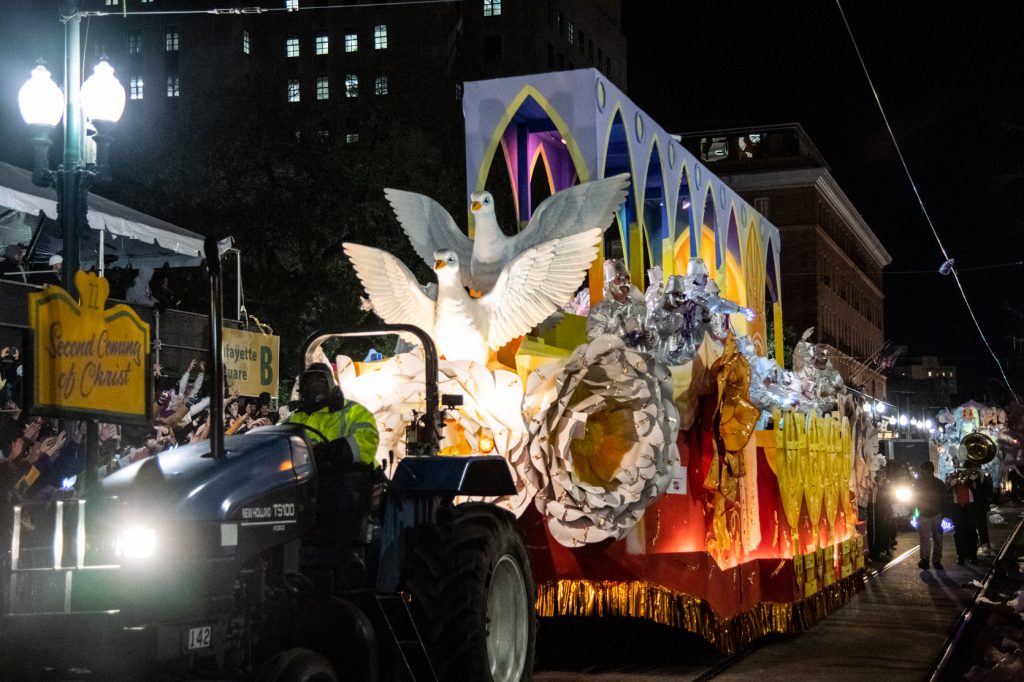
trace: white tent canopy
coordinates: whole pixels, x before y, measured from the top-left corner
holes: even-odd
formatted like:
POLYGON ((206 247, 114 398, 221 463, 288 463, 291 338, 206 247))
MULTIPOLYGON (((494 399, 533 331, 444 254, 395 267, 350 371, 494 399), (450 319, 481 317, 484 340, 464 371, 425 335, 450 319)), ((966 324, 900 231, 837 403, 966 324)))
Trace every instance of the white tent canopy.
MULTIPOLYGON (((183 228, 90 193, 88 197, 88 226, 97 233, 83 236, 82 253, 83 266, 95 261, 99 246, 99 235, 104 234, 104 253, 116 256, 119 263, 168 262, 172 265, 196 265, 203 254, 203 237, 183 228)), ((31 174, 25 170, 0 161, 0 212, 5 208, 31 215, 41 212, 53 221, 57 219, 57 198, 55 189, 39 187, 32 183, 31 174)), ((55 245, 60 237, 43 232, 38 248, 45 256, 60 249, 55 245)))

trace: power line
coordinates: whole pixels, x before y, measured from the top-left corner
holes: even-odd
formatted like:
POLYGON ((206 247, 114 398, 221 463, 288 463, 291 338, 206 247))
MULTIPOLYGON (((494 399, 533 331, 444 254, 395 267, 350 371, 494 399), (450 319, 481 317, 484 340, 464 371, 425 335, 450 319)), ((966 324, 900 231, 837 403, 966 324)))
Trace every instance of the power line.
POLYGON ((961 282, 956 268, 944 245, 928 212, 911 173, 880 99, 878 92, 874 84, 841 4, 841 0, 836 0, 836 4, 878 108, 885 125, 920 208, 944 258, 943 268, 948 267, 948 273, 952 275, 955 281, 970 315, 981 338, 998 368, 1005 384, 1015 402, 1021 402, 1009 381, 1005 369, 987 339, 975 314, 961 282))
MULTIPOLYGON (((859 270, 862 274, 871 275, 931 275, 940 274, 937 270, 933 269, 925 270, 859 270)), ((1024 266, 1024 260, 1006 263, 976 266, 963 268, 956 268, 959 273, 1024 266)), ((828 274, 832 273, 821 271, 799 272, 790 272, 786 271, 783 276, 811 276, 828 274)))

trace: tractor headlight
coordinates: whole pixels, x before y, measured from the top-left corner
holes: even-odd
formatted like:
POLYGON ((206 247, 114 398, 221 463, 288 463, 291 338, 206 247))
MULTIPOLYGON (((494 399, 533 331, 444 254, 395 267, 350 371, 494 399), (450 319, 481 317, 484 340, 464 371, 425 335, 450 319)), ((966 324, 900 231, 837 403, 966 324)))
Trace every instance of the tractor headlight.
POLYGON ((910 486, 902 485, 895 488, 894 492, 894 496, 897 501, 901 503, 908 503, 912 497, 912 492, 910 486))
POLYGON ((118 534, 115 546, 115 552, 118 557, 129 559, 142 559, 152 557, 156 548, 156 534, 155 529, 148 527, 132 526, 126 528, 118 534))

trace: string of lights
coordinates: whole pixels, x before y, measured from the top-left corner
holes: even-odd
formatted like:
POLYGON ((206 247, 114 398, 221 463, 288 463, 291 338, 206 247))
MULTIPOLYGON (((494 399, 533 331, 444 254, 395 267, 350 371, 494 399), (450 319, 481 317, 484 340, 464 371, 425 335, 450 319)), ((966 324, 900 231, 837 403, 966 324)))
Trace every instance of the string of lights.
POLYGON ((949 255, 927 210, 882 104, 877 90, 871 77, 851 27, 843 9, 840 0, 836 0, 838 9, 880 113, 901 164, 904 170, 920 208, 942 254, 944 261, 939 270, 940 274, 948 274, 953 276, 968 311, 981 339, 998 367, 1004 383, 1016 403, 1021 402, 1011 384, 1004 368, 985 335, 963 287, 953 258, 949 255))

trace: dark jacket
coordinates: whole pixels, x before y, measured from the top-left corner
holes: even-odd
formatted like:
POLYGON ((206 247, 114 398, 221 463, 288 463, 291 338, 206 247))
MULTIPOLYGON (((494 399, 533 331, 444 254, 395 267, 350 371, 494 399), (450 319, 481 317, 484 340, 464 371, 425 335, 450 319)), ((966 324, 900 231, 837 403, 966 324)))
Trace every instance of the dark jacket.
POLYGON ((951 493, 944 483, 932 475, 922 476, 913 483, 914 500, 921 517, 927 517, 934 516, 943 512, 948 505, 951 493))

